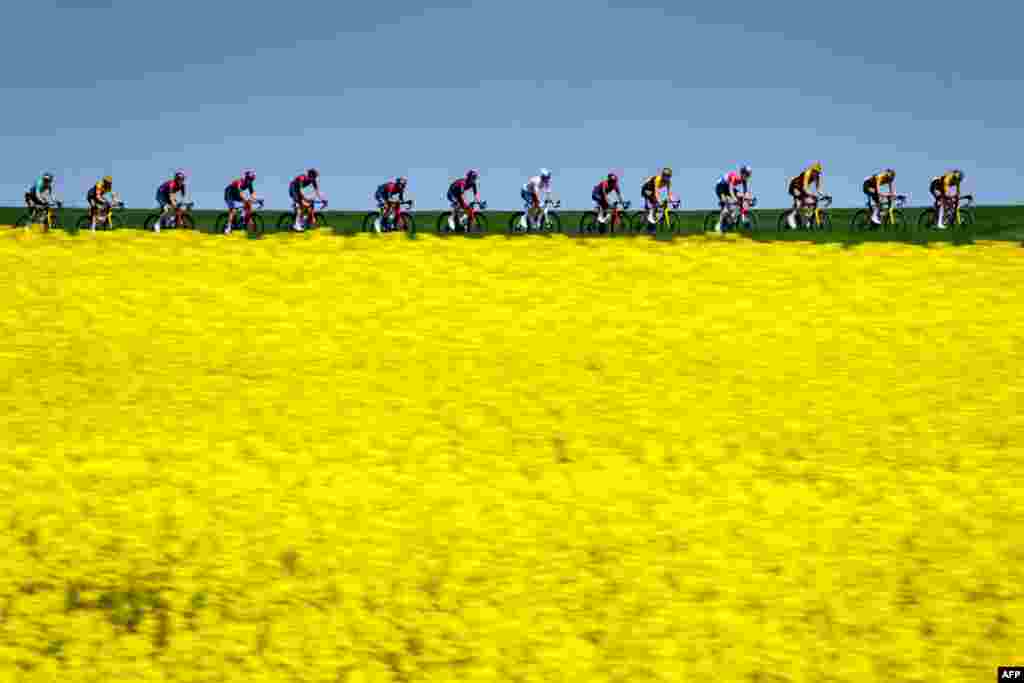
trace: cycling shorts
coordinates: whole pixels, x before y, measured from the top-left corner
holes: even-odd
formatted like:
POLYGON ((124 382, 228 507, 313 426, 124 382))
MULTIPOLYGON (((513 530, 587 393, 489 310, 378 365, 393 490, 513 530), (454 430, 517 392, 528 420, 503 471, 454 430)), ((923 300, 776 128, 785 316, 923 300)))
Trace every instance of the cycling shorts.
POLYGON ((171 198, 169 193, 158 189, 158 190, 155 196, 156 201, 159 207, 162 208, 171 204, 171 198))

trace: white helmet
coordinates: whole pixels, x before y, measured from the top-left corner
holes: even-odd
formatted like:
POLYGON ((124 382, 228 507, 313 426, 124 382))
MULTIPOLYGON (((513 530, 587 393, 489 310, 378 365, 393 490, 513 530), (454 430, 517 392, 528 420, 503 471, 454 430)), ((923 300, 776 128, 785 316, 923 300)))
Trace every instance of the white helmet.
POLYGON ((542 168, 540 171, 540 177, 543 179, 550 179, 551 177, 551 172, 550 170, 546 168, 542 168))

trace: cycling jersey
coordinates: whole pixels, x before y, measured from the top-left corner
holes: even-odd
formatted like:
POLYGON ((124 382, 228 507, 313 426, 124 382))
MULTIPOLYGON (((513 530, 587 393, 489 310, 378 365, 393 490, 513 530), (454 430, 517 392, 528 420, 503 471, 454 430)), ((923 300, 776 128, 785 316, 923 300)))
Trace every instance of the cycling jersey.
POLYGON ((650 194, 657 195, 662 188, 668 188, 671 181, 658 174, 647 179, 643 185, 642 190, 642 194, 650 194))
POLYGON ((225 198, 237 201, 241 201, 243 190, 254 194, 254 184, 252 180, 246 179, 236 179, 225 188, 225 198))
POLYGON ((478 189, 476 181, 471 181, 466 178, 459 178, 450 184, 448 191, 449 196, 454 196, 458 197, 470 191, 476 193, 478 189))
POLYGON ((934 178, 933 178, 930 185, 930 190, 933 194, 940 193, 944 195, 948 194, 950 187, 956 187, 959 191, 960 181, 955 173, 948 173, 934 178))
POLYGON ((882 185, 891 184, 894 179, 894 175, 887 172, 883 172, 865 178, 863 185, 863 190, 865 194, 873 195, 880 193, 882 185))
POLYGON ((158 189, 158 195, 169 196, 178 193, 185 195, 185 187, 184 183, 175 179, 172 179, 161 184, 158 189))
POLYGON ((523 193, 539 198, 543 195, 549 194, 551 190, 551 184, 549 180, 546 184, 540 176, 532 176, 523 187, 523 193))
POLYGON ((87 200, 91 202, 96 202, 101 201, 106 194, 112 192, 112 188, 106 187, 102 181, 96 183, 93 187, 91 187, 87 194, 87 200))
POLYGON ((375 195, 378 201, 383 202, 388 201, 392 201, 397 197, 399 201, 404 201, 404 194, 405 188, 401 187, 398 183, 392 181, 383 184, 378 187, 375 195))
POLYGON ((592 194, 600 194, 604 196, 613 192, 619 192, 618 181, 610 181, 606 179, 603 180, 594 187, 592 194))
POLYGON ((301 190, 307 187, 312 186, 319 191, 318 180, 305 174, 301 174, 293 179, 290 184, 290 190, 292 193, 297 192, 301 192, 301 190))
POLYGON ((722 185, 730 188, 734 188, 740 185, 746 185, 746 182, 739 173, 735 171, 731 171, 720 176, 717 182, 718 185, 722 185))
POLYGON ((789 194, 806 193, 813 182, 820 181, 821 173, 812 169, 807 169, 797 176, 791 179, 789 185, 789 194))

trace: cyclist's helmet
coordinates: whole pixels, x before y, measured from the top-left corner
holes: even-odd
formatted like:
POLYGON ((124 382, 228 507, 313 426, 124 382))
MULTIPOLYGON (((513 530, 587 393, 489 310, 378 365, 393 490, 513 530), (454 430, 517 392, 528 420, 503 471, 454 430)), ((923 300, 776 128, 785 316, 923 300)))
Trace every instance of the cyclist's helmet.
POLYGON ((607 179, 610 184, 616 184, 618 181, 618 177, 614 172, 610 172, 607 176, 607 179))
POLYGON ((550 170, 546 168, 542 168, 540 172, 540 177, 545 180, 551 179, 552 174, 550 170))
POLYGON ((48 173, 44 173, 42 177, 44 181, 53 183, 54 177, 52 173, 46 172, 48 173))
POLYGON ((812 170, 816 172, 821 173, 823 169, 822 164, 819 160, 812 165, 811 170, 812 170))
POLYGON ((319 177, 319 173, 317 169, 313 168, 311 168, 307 170, 307 176, 311 178, 315 179, 319 177))
POLYGON ((672 177, 672 169, 669 167, 664 167, 661 174, 664 177, 668 177, 668 178, 672 177))
POLYGON ((177 170, 174 175, 174 179, 179 181, 183 181, 186 179, 186 175, 184 171, 182 170, 177 170))
POLYGON ((109 187, 112 186, 112 177, 110 176, 105 176, 102 181, 104 185, 109 187))
POLYGON ((885 169, 885 173, 887 177, 891 178, 895 178, 896 174, 896 172, 892 167, 885 169))
POLYGON ((407 185, 408 179, 405 177, 398 177, 396 180, 396 184, 405 187, 403 186, 407 185))
POLYGON ((964 172, 960 169, 954 169, 953 174, 959 179, 957 180, 963 181, 965 177, 965 176, 964 172))
POLYGON ((479 177, 479 172, 475 169, 469 169, 466 174, 466 178, 471 180, 479 177))
POLYGON ((751 166, 747 165, 743 165, 740 170, 741 176, 748 178, 752 176, 752 170, 751 166))
POLYGON ((247 180, 256 180, 256 174, 254 170, 249 169, 243 172, 243 178, 247 180))

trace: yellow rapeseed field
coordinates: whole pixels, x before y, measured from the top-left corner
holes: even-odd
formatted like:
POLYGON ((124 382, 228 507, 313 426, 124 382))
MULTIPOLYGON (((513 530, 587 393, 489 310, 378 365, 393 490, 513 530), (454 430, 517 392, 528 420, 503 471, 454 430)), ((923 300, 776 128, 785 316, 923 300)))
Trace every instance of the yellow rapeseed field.
POLYGON ((1017 245, 842 247, 695 237, 683 240, 463 239, 278 235, 260 239, 130 231, 72 237, 4 232, 0 241, 0 681, 401 681, 990 681, 998 664, 1024 664, 1024 508, 1021 480, 1024 426, 1022 251, 1017 245))

